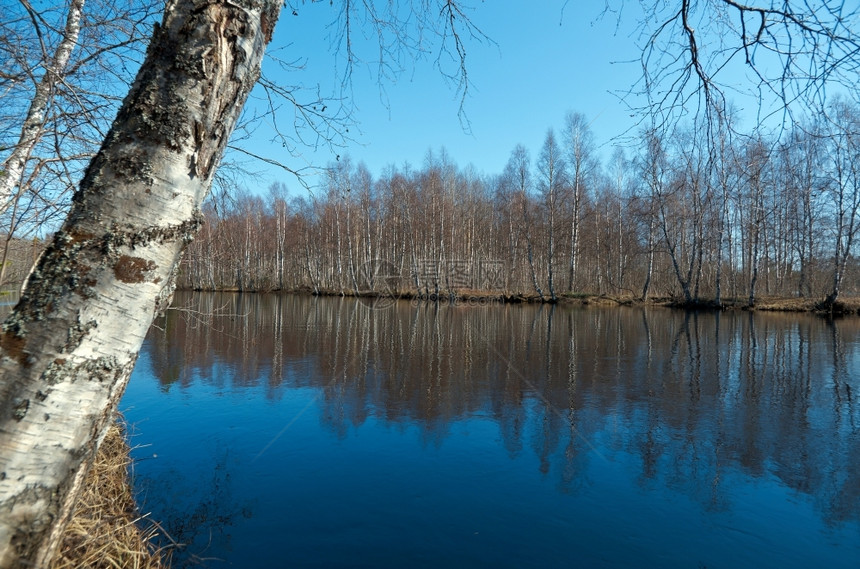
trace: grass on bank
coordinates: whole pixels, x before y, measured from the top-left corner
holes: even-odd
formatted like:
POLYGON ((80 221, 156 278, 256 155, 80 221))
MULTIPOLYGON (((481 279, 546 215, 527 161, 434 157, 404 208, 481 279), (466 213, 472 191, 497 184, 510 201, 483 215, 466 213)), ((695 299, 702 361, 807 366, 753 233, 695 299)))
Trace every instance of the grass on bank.
MULTIPOLYGON (((557 304, 588 306, 660 306, 696 310, 745 310, 777 312, 803 312, 837 316, 860 315, 860 296, 844 295, 832 305, 826 304, 823 297, 805 297, 761 295, 757 297, 753 306, 749 306, 748 297, 724 297, 719 305, 705 296, 690 303, 676 296, 652 296, 643 301, 640 296, 631 294, 600 294, 564 291, 557 293, 557 304)), ((546 291, 542 299, 534 293, 492 291, 472 289, 441 290, 437 293, 419 292, 413 289, 375 292, 356 292, 348 289, 340 290, 321 289, 316 291, 307 288, 303 289, 276 291, 244 291, 249 292, 270 292, 276 294, 286 294, 324 296, 378 298, 474 305, 505 303, 550 303, 550 298, 546 291)), ((205 291, 196 288, 193 292, 240 292, 235 290, 205 291)))
POLYGON ((137 511, 129 479, 128 468, 131 461, 123 424, 117 421, 110 428, 99 449, 96 461, 87 477, 82 494, 75 507, 73 517, 65 531, 60 549, 50 567, 54 569, 93 568, 165 569, 169 567, 169 553, 157 547, 153 540, 159 533, 158 526, 145 520, 137 511))

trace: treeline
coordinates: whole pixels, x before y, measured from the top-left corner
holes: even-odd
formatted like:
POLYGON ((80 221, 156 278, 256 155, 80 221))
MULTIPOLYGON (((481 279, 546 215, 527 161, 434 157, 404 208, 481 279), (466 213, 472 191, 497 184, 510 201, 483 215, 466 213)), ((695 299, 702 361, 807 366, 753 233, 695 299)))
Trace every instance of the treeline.
POLYGON ((669 135, 646 129, 628 149, 618 148, 604 161, 583 114, 569 113, 560 132, 550 129, 535 160, 524 146, 514 148, 503 174, 487 177, 457 166, 445 152, 428 155, 421 169, 391 167, 375 178, 364 165, 342 159, 330 168, 322 189, 292 199, 283 184, 275 184, 265 198, 244 193, 206 208, 206 223, 186 255, 178 285, 188 289, 261 291, 306 289, 318 293, 378 293, 446 296, 487 292, 555 300, 565 295, 670 296, 684 303, 738 301, 752 305, 763 295, 810 297, 835 302, 841 294, 856 294, 858 267, 852 256, 860 220, 860 109, 842 102, 831 107, 831 120, 810 121, 780 135, 738 134, 724 122, 676 130, 669 135))

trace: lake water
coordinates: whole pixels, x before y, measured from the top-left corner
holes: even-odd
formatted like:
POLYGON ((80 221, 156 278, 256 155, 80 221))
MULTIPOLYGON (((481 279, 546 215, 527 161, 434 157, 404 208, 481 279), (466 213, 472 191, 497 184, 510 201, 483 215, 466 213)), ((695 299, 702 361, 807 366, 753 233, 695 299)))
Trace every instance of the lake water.
POLYGON ((133 432, 134 481, 142 508, 185 545, 175 556, 177 566, 326 568, 565 567, 781 568, 860 567, 860 320, 829 321, 807 315, 686 312, 633 307, 581 308, 517 305, 367 304, 350 299, 263 295, 178 295, 174 309, 151 330, 121 406, 133 432))

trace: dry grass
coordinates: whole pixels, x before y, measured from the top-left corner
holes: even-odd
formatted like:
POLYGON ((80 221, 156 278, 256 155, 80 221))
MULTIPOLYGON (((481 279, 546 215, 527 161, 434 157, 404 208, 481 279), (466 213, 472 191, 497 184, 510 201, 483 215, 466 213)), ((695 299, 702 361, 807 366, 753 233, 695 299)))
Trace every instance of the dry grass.
POLYGON ((130 462, 129 449, 124 436, 125 430, 121 423, 115 423, 110 429, 100 448, 96 461, 88 475, 82 495, 78 501, 71 521, 66 529, 60 549, 51 565, 51 569, 91 568, 96 569, 107 568, 158 569, 170 567, 168 557, 152 541, 159 531, 155 523, 148 523, 148 529, 142 529, 146 520, 138 514, 129 482, 128 469, 130 462))
MULTIPOLYGON (((820 299, 789 297, 765 297, 757 300, 755 309, 766 311, 801 312, 814 312, 820 299)), ((745 301, 738 301, 738 305, 744 305, 745 301)))
MULTIPOLYGON (((831 313, 841 315, 857 314, 860 309, 860 297, 841 297, 833 306, 828 307, 823 304, 823 298, 772 297, 762 297, 757 299, 755 309, 762 311, 797 312, 804 312, 831 313)), ((745 301, 737 300, 738 307, 745 305, 745 301)))

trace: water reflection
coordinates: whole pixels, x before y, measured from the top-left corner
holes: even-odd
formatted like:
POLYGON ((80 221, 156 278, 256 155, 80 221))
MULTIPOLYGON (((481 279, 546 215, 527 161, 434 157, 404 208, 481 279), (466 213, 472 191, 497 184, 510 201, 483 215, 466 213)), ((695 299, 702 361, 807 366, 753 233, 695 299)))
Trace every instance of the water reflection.
POLYGON ((682 312, 627 307, 578 309, 543 306, 453 306, 403 303, 378 311, 350 299, 259 295, 178 295, 175 308, 151 330, 122 406, 146 445, 135 471, 146 509, 191 544, 179 561, 217 557, 235 565, 345 567, 534 566, 788 567, 821 564, 854 568, 860 549, 860 492, 858 488, 858 319, 829 321, 805 315, 682 312))
POLYGON ((860 519, 860 454, 858 447, 858 321, 830 321, 801 315, 703 314, 632 308, 573 310, 541 306, 448 307, 434 304, 402 304, 377 312, 349 299, 313 299, 283 295, 221 295, 179 296, 176 309, 153 330, 148 340, 153 369, 163 389, 188 388, 194 381, 219 386, 264 388, 267 399, 278 400, 287 388, 306 387, 320 389, 323 425, 342 438, 372 417, 391 423, 417 425, 426 444, 441 443, 454 421, 477 416, 493 419, 509 456, 533 452, 544 475, 558 472, 559 489, 576 493, 589 461, 612 461, 616 450, 635 457, 637 483, 646 488, 659 481, 692 497, 707 508, 724 509, 726 472, 740 470, 753 477, 774 476, 791 489, 811 496, 828 524, 860 519))

